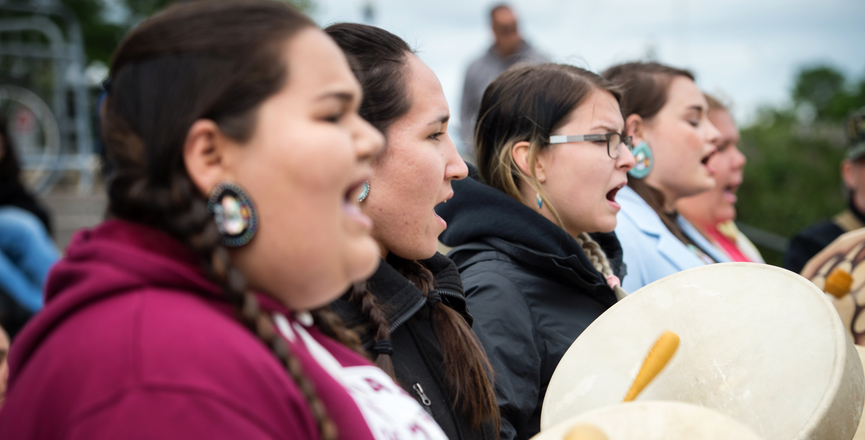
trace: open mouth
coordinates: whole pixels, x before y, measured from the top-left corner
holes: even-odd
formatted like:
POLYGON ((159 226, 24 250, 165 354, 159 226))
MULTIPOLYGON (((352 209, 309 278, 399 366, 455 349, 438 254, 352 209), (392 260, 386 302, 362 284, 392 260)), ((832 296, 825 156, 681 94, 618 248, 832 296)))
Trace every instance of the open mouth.
POLYGON ((701 159, 701 162, 703 165, 708 167, 708 163, 711 157, 715 154, 717 150, 713 149, 712 151, 701 159))
POLYGON ((615 202, 615 197, 619 190, 625 186, 625 184, 624 183, 619 185, 611 190, 606 194, 606 198, 608 201, 615 202))

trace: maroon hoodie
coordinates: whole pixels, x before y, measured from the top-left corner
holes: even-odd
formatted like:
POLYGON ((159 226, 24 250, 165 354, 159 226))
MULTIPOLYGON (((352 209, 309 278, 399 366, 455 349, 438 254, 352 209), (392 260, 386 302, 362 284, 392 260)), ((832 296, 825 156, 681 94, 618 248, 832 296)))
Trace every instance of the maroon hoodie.
MULTIPOLYGON (((248 330, 237 321, 228 305, 220 298, 220 289, 205 277, 198 258, 185 246, 163 233, 141 225, 115 220, 77 234, 67 251, 67 257, 53 268, 46 285, 46 307, 31 321, 14 342, 10 356, 10 375, 7 399, 0 415, 0 439, 25 439, 318 439, 320 432, 305 397, 274 355, 248 330)), ((325 336, 268 298, 260 295, 262 304, 273 316, 337 426, 340 439, 413 438, 416 434, 441 439, 443 434, 420 406, 367 360, 325 336)))

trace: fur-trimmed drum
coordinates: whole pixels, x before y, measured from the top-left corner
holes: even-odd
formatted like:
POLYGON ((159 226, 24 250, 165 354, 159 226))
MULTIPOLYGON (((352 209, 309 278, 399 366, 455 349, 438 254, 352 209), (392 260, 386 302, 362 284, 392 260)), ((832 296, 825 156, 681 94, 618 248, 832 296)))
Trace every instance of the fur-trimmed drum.
POLYGON ((542 430, 577 415, 622 401, 653 342, 666 330, 671 330, 681 337, 679 348, 668 365, 635 401, 678 401, 700 405, 734 418, 767 440, 852 440, 865 403, 865 375, 857 353, 827 295, 806 279, 783 269, 755 263, 720 263, 686 270, 647 285, 610 308, 584 331, 562 358, 549 384, 541 418, 542 430))

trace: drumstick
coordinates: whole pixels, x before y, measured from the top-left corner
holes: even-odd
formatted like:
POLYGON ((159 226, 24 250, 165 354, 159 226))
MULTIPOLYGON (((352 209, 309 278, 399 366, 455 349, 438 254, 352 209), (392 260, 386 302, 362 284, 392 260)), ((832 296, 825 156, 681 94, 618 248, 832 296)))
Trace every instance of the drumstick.
POLYGON ((608 440, 608 437, 599 429, 591 425, 581 424, 582 425, 577 425, 570 429, 563 439, 565 440, 608 440))
POLYGON ((839 267, 835 267, 826 278, 825 283, 824 291, 840 299, 851 291, 853 279, 850 273, 839 267))
POLYGON ((680 339, 674 332, 668 330, 658 339, 648 354, 639 372, 625 398, 624 402, 633 401, 637 396, 656 376, 668 363, 676 351, 679 345, 680 339))

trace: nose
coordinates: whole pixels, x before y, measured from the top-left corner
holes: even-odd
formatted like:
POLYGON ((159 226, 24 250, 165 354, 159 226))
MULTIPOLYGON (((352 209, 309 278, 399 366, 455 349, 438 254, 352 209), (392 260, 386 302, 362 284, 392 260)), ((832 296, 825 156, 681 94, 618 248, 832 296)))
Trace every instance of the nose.
POLYGON ((632 169, 636 164, 634 155, 631 151, 631 148, 623 144, 620 148, 620 153, 616 161, 616 168, 625 170, 623 171, 628 171, 632 169))
POLYGON ((450 137, 446 132, 444 138, 447 142, 444 154, 446 159, 445 176, 445 180, 460 180, 464 178, 468 175, 468 167, 458 152, 454 143, 450 137))
POLYGON ((720 140, 721 136, 720 132, 710 120, 707 118, 705 118, 706 124, 705 126, 707 130, 706 136, 706 143, 709 143, 713 145, 717 145, 720 140))
POLYGON ((357 126, 354 137, 357 151, 358 159, 362 161, 372 159, 380 153, 381 153, 385 144, 385 139, 383 134, 360 116, 356 114, 357 126))
POLYGON ((733 145, 733 165, 735 169, 739 170, 743 168, 746 164, 747 160, 744 154, 739 150, 738 146, 733 145))

